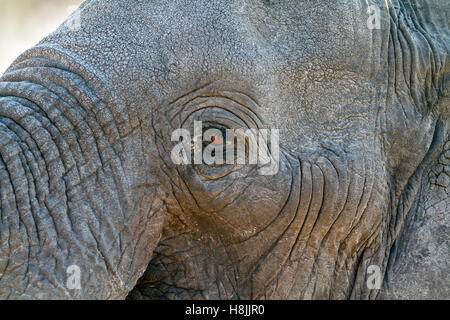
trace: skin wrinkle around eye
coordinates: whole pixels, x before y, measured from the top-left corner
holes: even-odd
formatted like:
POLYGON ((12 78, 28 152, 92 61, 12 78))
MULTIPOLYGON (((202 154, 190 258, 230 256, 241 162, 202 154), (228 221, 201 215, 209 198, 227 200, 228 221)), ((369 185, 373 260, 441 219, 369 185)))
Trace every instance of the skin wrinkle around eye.
MULTIPOLYGON (((171 122, 182 113, 189 112, 184 109, 193 109, 195 110, 205 106, 209 107, 213 106, 222 107, 231 112, 234 110, 239 111, 244 116, 241 118, 248 118, 255 124, 257 128, 262 128, 264 122, 258 114, 258 110, 261 108, 255 100, 247 95, 239 91, 231 90, 227 89, 227 82, 221 81, 205 86, 186 95, 183 95, 167 106, 168 117, 171 122)), ((180 118, 187 118, 187 116, 183 116, 180 118)))
MULTIPOLYGON (((227 90, 217 89, 217 83, 213 83, 192 91, 175 100, 167 106, 168 116, 168 121, 170 121, 172 127, 187 128, 195 119, 197 120, 213 122, 217 121, 220 125, 224 125, 231 129, 247 129, 254 128, 258 129, 263 127, 263 121, 256 115, 259 108, 254 100, 244 93, 227 90), (250 103, 252 105, 243 105, 239 101, 250 103)), ((202 176, 216 180, 229 174, 233 171, 231 169, 228 173, 216 175, 211 175, 207 174, 202 176)), ((220 80, 219 84, 225 83, 220 80)))

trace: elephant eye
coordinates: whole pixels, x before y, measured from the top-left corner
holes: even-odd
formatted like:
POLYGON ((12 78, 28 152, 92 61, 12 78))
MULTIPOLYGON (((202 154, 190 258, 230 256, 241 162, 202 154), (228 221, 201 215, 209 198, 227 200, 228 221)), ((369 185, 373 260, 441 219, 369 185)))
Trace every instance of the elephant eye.
MULTIPOLYGON (((211 156, 216 156, 222 158, 222 164, 224 164, 226 160, 226 142, 227 136, 226 128, 220 127, 221 128, 215 127, 208 127, 203 129, 202 153, 206 150, 210 149, 211 153, 211 156), (221 154, 216 155, 216 151, 221 154)), ((216 166, 219 164, 213 164, 216 166)))
POLYGON ((215 144, 223 144, 224 140, 221 136, 218 136, 215 135, 211 136, 211 142, 215 144))
POLYGON ((227 133, 225 128, 208 127, 203 130, 203 137, 207 138, 202 141, 207 144, 213 143, 215 145, 224 145, 226 142, 227 133), (210 131, 215 132, 212 134, 208 134, 208 132, 212 132, 210 131))

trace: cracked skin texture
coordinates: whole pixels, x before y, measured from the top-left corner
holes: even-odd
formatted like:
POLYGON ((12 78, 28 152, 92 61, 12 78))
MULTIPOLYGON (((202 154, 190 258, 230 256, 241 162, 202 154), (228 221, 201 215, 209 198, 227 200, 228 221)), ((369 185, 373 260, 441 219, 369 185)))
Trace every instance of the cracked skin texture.
POLYGON ((80 6, 82 29, 72 31, 66 23, 18 58, 0 79, 0 298, 18 299, 317 299, 450 298, 448 281, 449 145, 448 54, 449 50, 448 5, 445 1, 390 1, 370 1, 381 8, 381 30, 367 29, 367 2, 352 0, 341 1, 332 7, 326 0, 308 1, 149 1, 87 0, 80 6), (273 176, 259 176, 255 166, 174 165, 170 160, 171 132, 178 127, 191 128, 194 120, 207 121, 212 127, 243 128, 280 128, 280 170, 273 176), (379 265, 384 280, 381 290, 369 290, 366 284, 369 265, 379 265), (66 268, 75 264, 81 269, 81 290, 68 290, 66 268))

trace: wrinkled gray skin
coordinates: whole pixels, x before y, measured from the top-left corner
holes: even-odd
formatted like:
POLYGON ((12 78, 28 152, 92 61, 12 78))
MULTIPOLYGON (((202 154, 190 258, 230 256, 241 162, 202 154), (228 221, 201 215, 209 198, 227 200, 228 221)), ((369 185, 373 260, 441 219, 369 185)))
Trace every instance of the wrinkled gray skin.
POLYGON ((173 1, 89 0, 80 5, 82 30, 71 30, 67 23, 17 59, 0 80, 0 298, 105 299, 142 298, 165 299, 315 299, 450 298, 449 265, 450 157, 448 0, 412 1, 378 1, 315 1, 211 0, 173 1), (209 121, 212 127, 280 128, 280 170, 275 176, 260 176, 254 167, 209 167, 205 165, 175 166, 170 159, 172 129, 190 128, 194 120, 209 121), (367 4, 382 6, 380 30, 367 29, 367 4), (367 288, 369 265, 379 265, 384 282, 381 291, 367 288), (81 290, 68 289, 66 267, 77 264, 81 270, 81 290))

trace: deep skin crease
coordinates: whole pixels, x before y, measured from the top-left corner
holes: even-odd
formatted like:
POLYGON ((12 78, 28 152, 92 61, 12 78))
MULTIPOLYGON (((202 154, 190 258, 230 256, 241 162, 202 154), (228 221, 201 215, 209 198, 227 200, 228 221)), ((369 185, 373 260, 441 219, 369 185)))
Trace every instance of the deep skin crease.
POLYGON ((0 79, 0 297, 15 299, 280 299, 363 299, 413 297, 449 297, 448 277, 438 279, 447 269, 448 244, 449 180, 448 23, 443 17, 448 10, 445 2, 371 1, 382 9, 380 30, 368 29, 366 1, 346 0, 332 6, 326 1, 149 1, 87 0, 80 6, 81 30, 71 30, 67 22, 33 48, 21 55, 0 79), (280 169, 274 176, 260 176, 256 166, 174 165, 169 156, 175 143, 169 139, 176 128, 191 129, 194 121, 205 121, 210 127, 280 129, 280 169), (367 288, 368 266, 379 265, 384 282, 381 291, 367 288), (67 289, 67 266, 80 266, 82 290, 67 289), (439 230, 419 241, 414 238, 415 230, 439 230), (408 255, 419 251, 424 261, 431 261, 431 267, 408 255), (433 246, 445 254, 438 258, 429 249, 433 246))

